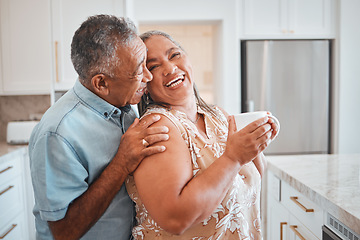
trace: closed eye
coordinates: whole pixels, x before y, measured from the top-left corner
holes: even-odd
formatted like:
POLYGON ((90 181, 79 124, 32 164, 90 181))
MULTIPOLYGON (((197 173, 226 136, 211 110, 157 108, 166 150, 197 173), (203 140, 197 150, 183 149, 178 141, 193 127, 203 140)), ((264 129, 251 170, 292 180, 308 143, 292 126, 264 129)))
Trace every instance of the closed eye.
POLYGON ((138 76, 143 74, 143 67, 141 66, 138 71, 136 75, 138 76))
POLYGON ((175 57, 180 56, 180 52, 176 52, 172 54, 171 53, 170 59, 173 59, 175 57))
POLYGON ((148 68, 148 69, 150 72, 159 66, 160 65, 153 65, 149 67, 148 68))

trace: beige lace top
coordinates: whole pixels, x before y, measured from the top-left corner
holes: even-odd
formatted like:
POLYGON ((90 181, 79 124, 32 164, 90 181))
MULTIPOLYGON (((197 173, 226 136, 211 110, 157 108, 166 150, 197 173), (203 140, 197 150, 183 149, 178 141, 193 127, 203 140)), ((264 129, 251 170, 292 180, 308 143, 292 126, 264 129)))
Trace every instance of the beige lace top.
MULTIPOLYGON (((134 227, 132 232, 134 239, 186 239, 197 240, 238 239, 262 239, 260 225, 260 198, 261 178, 254 164, 251 162, 243 167, 234 180, 224 199, 210 217, 202 222, 193 226, 187 230, 181 235, 172 235, 161 228, 152 218, 148 213, 139 196, 132 176, 129 176, 126 182, 127 191, 132 199, 136 204, 136 216, 138 225, 134 227)), ((200 134, 194 124, 188 119, 184 113, 174 110, 169 111, 163 108, 152 108, 146 114, 155 113, 162 114, 171 120, 177 127, 181 133, 184 140, 188 146, 191 152, 193 173, 194 177, 199 174, 224 153, 227 138, 228 126, 227 120, 223 113, 217 108, 214 110, 218 113, 216 118, 209 113, 198 108, 198 112, 204 116, 206 128, 207 139, 200 134)))

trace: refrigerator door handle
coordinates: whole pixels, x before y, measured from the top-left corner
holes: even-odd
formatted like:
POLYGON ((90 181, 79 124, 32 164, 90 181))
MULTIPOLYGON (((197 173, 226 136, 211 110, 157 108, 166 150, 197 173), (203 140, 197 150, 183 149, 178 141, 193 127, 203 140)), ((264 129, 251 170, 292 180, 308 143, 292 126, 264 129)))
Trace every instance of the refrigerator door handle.
POLYGON ((262 72, 261 78, 260 91, 260 95, 259 110, 266 110, 267 108, 267 90, 271 82, 271 74, 272 74, 270 69, 271 59, 270 60, 271 54, 270 49, 272 44, 270 43, 272 42, 267 40, 263 42, 263 46, 262 65, 262 69, 261 74, 262 72))
POLYGON ((254 100, 247 100, 246 103, 246 107, 245 111, 248 112, 253 112, 254 110, 254 100))

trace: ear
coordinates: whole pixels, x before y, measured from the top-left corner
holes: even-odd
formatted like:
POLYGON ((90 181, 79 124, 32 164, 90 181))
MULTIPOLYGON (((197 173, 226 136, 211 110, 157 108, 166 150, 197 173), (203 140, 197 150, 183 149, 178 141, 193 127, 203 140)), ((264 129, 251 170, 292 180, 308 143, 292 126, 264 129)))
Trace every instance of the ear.
POLYGON ((109 91, 107 79, 105 75, 103 74, 98 74, 94 76, 93 76, 91 80, 91 85, 93 89, 94 93, 100 96, 105 96, 109 94, 109 91))

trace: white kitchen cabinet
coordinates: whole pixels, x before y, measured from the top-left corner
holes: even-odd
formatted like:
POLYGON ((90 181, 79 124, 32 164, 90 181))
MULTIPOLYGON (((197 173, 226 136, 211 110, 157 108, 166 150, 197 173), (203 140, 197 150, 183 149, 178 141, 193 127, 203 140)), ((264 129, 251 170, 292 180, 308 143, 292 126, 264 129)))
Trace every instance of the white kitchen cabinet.
POLYGON ((267 229, 268 239, 299 239, 316 240, 321 239, 321 228, 324 222, 324 211, 318 206, 289 185, 275 176, 272 172, 268 172, 268 190, 267 197, 268 201, 267 212, 267 229))
POLYGON ((290 215, 288 210, 280 203, 281 195, 281 181, 271 173, 268 173, 268 177, 267 181, 268 185, 267 200, 268 204, 267 211, 267 231, 268 235, 267 239, 272 239, 276 240, 289 239, 289 234, 288 227, 290 215))
POLYGON ((75 1, 71 0, 52 0, 51 3, 52 29, 52 44, 54 60, 53 63, 54 73, 53 77, 54 81, 54 87, 56 91, 65 91, 72 88, 78 76, 71 62, 71 44, 74 33, 80 26, 82 22, 86 20, 89 16, 97 14, 109 14, 119 16, 123 16, 127 15, 126 12, 129 8, 127 5, 129 0, 105 0, 101 1, 95 0, 79 0, 75 1))
POLYGON ((241 5, 242 9, 243 28, 241 32, 244 38, 251 38, 255 39, 260 38, 271 38, 275 39, 280 38, 329 38, 334 37, 334 20, 335 16, 334 9, 334 0, 243 0, 241 5))
POLYGON ((33 197, 29 197, 29 192, 32 192, 32 189, 29 189, 29 168, 25 166, 28 164, 27 157, 27 152, 25 148, 0 156, 0 239, 21 239, 30 240, 35 239, 35 235, 34 218, 31 212, 34 202, 33 197))
MULTIPOLYGON (((298 219, 296 215, 290 214, 288 223, 286 226, 286 230, 288 233, 288 238, 284 238, 284 239, 295 240, 317 240, 322 239, 320 234, 320 237, 314 235, 307 227, 312 226, 310 224, 306 223, 305 224, 299 220, 298 219)), ((319 230, 321 230, 321 226, 320 224, 319 230)))
POLYGON ((293 188, 288 184, 282 180, 281 185, 281 202, 292 214, 294 216, 310 230, 317 238, 321 239, 321 228, 323 224, 324 220, 324 213, 323 209, 293 188))
POLYGON ((269 197, 268 200, 268 213, 267 211, 268 219, 267 223, 268 229, 268 239, 278 240, 283 239, 289 239, 289 233, 288 229, 289 219, 289 213, 287 209, 281 204, 272 197, 269 197))
POLYGON ((7 222, 8 223, 3 226, 0 226, 0 239, 9 240, 15 240, 24 239, 28 239, 26 235, 26 230, 25 228, 26 226, 24 222, 24 216, 20 214, 7 222))
POLYGON ((0 0, 0 95, 50 94, 52 90, 67 90, 72 87, 77 77, 77 75, 71 63, 70 52, 71 43, 74 32, 88 16, 98 14, 112 14, 118 16, 132 16, 131 0, 106 0, 102 1, 94 0, 34 0, 30 1, 22 0, 0 0))
POLYGON ((50 4, 48 0, 34 0, 30 1, 20 0, 0 0, 0 55, 2 66, 0 74, 0 94, 5 95, 47 94, 50 94, 51 84, 51 49, 50 8, 50 4))

